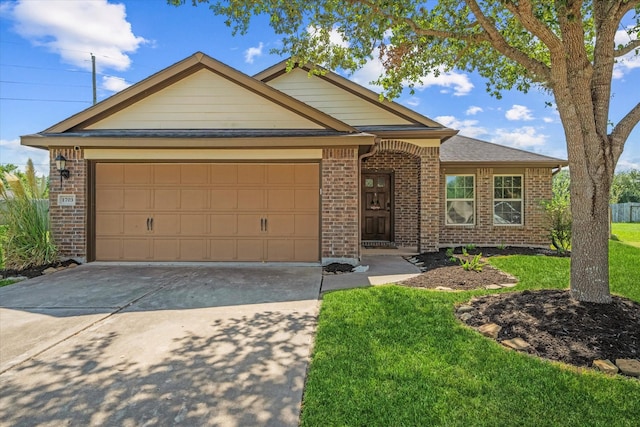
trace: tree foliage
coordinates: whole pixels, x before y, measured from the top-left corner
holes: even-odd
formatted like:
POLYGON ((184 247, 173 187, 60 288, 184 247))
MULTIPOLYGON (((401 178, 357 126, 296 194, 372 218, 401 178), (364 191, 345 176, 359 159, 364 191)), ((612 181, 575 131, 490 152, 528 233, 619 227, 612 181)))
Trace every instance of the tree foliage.
POLYGON ((634 169, 617 173, 616 173, 613 180, 611 191, 611 203, 617 203, 640 202, 640 170, 634 169))

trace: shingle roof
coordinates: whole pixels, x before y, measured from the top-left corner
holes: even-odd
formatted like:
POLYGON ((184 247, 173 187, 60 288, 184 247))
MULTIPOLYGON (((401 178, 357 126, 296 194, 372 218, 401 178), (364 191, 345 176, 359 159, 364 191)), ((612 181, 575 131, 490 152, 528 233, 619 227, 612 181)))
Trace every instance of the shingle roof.
POLYGON ((567 164, 566 160, 551 157, 509 147, 472 138, 459 135, 455 135, 441 144, 440 151, 440 159, 442 163, 455 163, 459 164, 466 163, 532 163, 558 166, 567 164))

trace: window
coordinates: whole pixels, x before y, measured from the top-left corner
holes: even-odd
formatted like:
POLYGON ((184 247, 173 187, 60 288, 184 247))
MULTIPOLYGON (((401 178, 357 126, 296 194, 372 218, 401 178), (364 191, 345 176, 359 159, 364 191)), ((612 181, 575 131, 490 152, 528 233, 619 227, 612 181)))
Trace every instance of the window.
POLYGON ((522 204, 522 176, 496 175, 494 178, 494 225, 523 225, 522 204))
POLYGON ((474 179, 474 175, 446 175, 446 225, 473 225, 475 222, 475 202, 474 179))

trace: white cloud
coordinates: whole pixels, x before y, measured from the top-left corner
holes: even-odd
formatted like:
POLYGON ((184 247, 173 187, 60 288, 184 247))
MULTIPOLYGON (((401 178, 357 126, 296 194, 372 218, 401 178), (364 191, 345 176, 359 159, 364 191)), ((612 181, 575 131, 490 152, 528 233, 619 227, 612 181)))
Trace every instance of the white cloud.
POLYGON ((420 105, 420 99, 416 97, 413 97, 404 102, 408 105, 412 107, 416 107, 420 105))
MULTIPOLYGON (((344 39, 343 35, 334 28, 329 32, 329 44, 339 46, 347 48, 350 44, 344 39)), ((318 27, 312 26, 307 27, 307 32, 313 37, 319 37, 322 30, 318 27)))
POLYGON ((517 129, 496 129, 493 137, 490 141, 503 145, 510 146, 516 148, 524 149, 532 147, 540 147, 545 145, 547 140, 548 136, 543 134, 539 134, 535 128, 530 126, 525 126, 517 129))
POLYGON ((455 72, 456 71, 450 71, 448 72, 441 72, 437 77, 431 74, 422 78, 420 82, 415 86, 417 90, 423 90, 432 86, 441 86, 453 89, 453 96, 464 96, 470 93, 474 86, 467 74, 455 72))
POLYGON ((254 62, 254 58, 257 57, 262 56, 263 43, 261 41, 257 47, 252 47, 248 48, 245 52, 245 62, 251 64, 254 62))
POLYGON ((474 115, 480 112, 482 112, 484 111, 481 107, 477 106, 471 106, 466 110, 465 114, 468 115, 474 115))
POLYGON ((528 107, 520 105, 514 104, 511 109, 510 109, 505 113, 505 117, 509 120, 514 121, 520 120, 527 121, 533 120, 533 116, 531 115, 531 111, 528 107))
POLYGON ((96 56, 96 65, 99 70, 110 68, 122 71, 129 68, 131 60, 128 54, 133 53, 143 44, 148 42, 143 37, 135 36, 132 31, 131 25, 126 19, 126 13, 124 4, 111 4, 106 0, 80 1, 48 0, 45 7, 43 2, 20 0, 10 7, 10 14, 15 22, 14 28, 16 32, 36 45, 45 47, 61 56, 64 61, 84 69, 91 69, 90 52, 96 56))
POLYGON ((616 172, 624 171, 629 170, 640 170, 640 158, 636 158, 628 160, 624 159, 620 159, 617 164, 616 168, 616 172))
POLYGON ((20 145, 19 139, 7 140, 2 139, 0 142, 0 157, 2 164, 13 164, 19 167, 20 171, 25 171, 26 165, 29 158, 33 161, 36 172, 39 175, 49 175, 49 151, 20 145))
POLYGON ((126 82, 123 78, 114 76, 103 76, 102 81, 102 88, 108 91, 114 92, 118 92, 125 89, 131 85, 130 83, 126 82))
POLYGON ((543 120, 546 123, 553 123, 555 120, 551 117, 544 117, 543 120))
MULTIPOLYGON (((636 55, 634 50, 626 55, 618 59, 614 66, 613 75, 613 79, 619 79, 632 70, 636 68, 640 68, 640 55, 636 55)), ((620 45, 624 45, 630 42, 632 39, 635 40, 637 36, 632 31, 630 26, 625 30, 619 30, 616 32, 615 41, 616 46, 620 45)))
POLYGON ((488 132, 486 128, 478 126, 479 122, 478 120, 460 120, 453 116, 437 116, 434 120, 439 123, 445 126, 450 128, 459 130, 461 135, 463 135, 476 138, 482 135, 486 135, 488 132))

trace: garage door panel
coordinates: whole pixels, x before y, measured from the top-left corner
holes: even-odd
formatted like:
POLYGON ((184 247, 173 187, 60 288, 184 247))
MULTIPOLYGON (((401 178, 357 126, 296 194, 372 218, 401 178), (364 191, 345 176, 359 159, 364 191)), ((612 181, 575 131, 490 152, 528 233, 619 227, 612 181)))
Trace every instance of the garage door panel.
POLYGON ((311 214, 296 214, 294 220, 293 219, 295 229, 294 234, 301 237, 310 237, 317 238, 319 235, 319 220, 317 215, 311 214))
POLYGON ((157 185, 180 185, 180 165, 176 164, 156 164, 153 168, 153 183, 157 185))
POLYGON ((310 189, 294 189, 294 204, 293 209, 300 210, 306 210, 316 212, 319 210, 319 192, 317 188, 310 189))
POLYGON ((179 231, 180 235, 187 236, 200 236, 208 234, 208 215, 202 214, 193 215, 191 214, 180 214, 179 217, 179 221, 180 227, 179 231))
POLYGON ((149 234, 150 231, 148 227, 150 226, 150 215, 146 214, 125 214, 123 222, 123 231, 125 235, 144 235, 149 234))
POLYGON ((294 260, 300 262, 313 262, 319 260, 319 247, 317 239, 301 239, 294 241, 294 251, 295 255, 294 260))
POLYGON ((211 235, 218 236, 235 236, 238 232, 238 217, 232 214, 228 215, 219 215, 215 214, 210 216, 210 225, 211 235))
POLYGON ((238 169, 237 165, 233 164, 214 164, 210 166, 210 183, 218 185, 236 185, 238 182, 238 169))
POLYGON ((290 236, 295 234, 295 215, 291 214, 287 215, 276 215, 272 214, 266 218, 267 222, 266 226, 269 236, 290 236))
POLYGON ((248 237, 259 236, 263 233, 263 216, 256 214, 241 214, 237 216, 237 231, 238 236, 244 236, 248 237))
POLYGON ((155 189, 153 192, 153 201, 152 205, 153 209, 158 210, 176 210, 180 209, 181 203, 181 198, 180 189, 155 189))
POLYGON ((122 239, 118 239, 102 238, 96 241, 96 259, 101 260, 118 260, 122 258, 121 250, 122 244, 122 239))
POLYGON ((180 170, 181 184, 190 185, 203 185, 208 184, 209 178, 209 165, 203 164, 190 164, 186 165, 181 165, 180 170))
POLYGON ((264 256, 264 246, 263 248, 264 241, 261 239, 238 239, 237 242, 237 261, 262 261, 264 256))
POLYGON ((279 164, 275 165, 267 165, 267 184, 272 185, 290 185, 294 182, 295 176, 295 170, 294 165, 284 164, 279 164))
POLYGON ((238 210, 245 211, 253 211, 264 212, 264 208, 265 204, 264 199, 265 197, 264 190, 260 189, 237 189, 238 210))
POLYGON ((151 240, 147 238, 142 239, 127 239, 123 240, 122 253, 122 259, 130 261, 142 260, 146 260, 151 259, 151 250, 150 252, 151 244, 151 240))
POLYGON ((290 189, 271 189, 267 190, 267 204, 266 209, 269 211, 289 211, 293 209, 295 205, 295 194, 294 190, 289 188, 290 189))
POLYGON ((297 185, 306 185, 315 187, 319 187, 319 181, 320 177, 318 164, 299 164, 294 166, 294 183, 297 185))
POLYGON ((163 236, 171 235, 171 236, 179 234, 181 230, 181 222, 179 214, 154 214, 149 216, 152 218, 152 222, 150 225, 152 228, 152 234, 163 236))
POLYGON ((207 259, 207 241, 204 239, 180 239, 179 242, 180 254, 179 259, 186 261, 202 261, 207 259))
POLYGON ((96 223, 96 233, 102 235, 119 235, 123 234, 124 230, 124 217, 122 213, 109 213, 100 215, 100 221, 96 223))
POLYGON ((136 185, 151 184, 153 175, 152 173, 153 169, 153 165, 149 164, 124 164, 124 184, 129 185, 136 185))
POLYGON ((271 261, 289 261, 293 260, 295 256, 295 252, 294 241, 289 239, 271 239, 267 241, 267 251, 266 258, 271 261))
POLYGON ((208 208, 208 199, 209 193, 207 189, 181 189, 181 209, 189 211, 192 210, 202 210, 208 208))
POLYGON ((155 260, 168 261, 177 260, 179 256, 179 252, 178 241, 173 238, 171 239, 153 239, 152 243, 153 247, 153 259, 155 260))
POLYGON ((264 165, 243 164, 239 164, 237 167, 237 180, 238 184, 246 185, 247 184, 259 185, 263 184, 265 180, 265 176, 264 165))
POLYGON ((150 201, 151 199, 151 189, 124 188, 124 211, 130 211, 149 210, 151 207, 150 201))
POLYGON ((101 163, 96 165, 96 182, 98 182, 102 185, 120 185, 124 183, 124 165, 122 164, 101 163))
POLYGON ((215 240, 210 240, 210 256, 212 260, 225 261, 233 261, 237 260, 237 241, 234 239, 217 239, 215 240))
POLYGON ((96 207, 102 211, 107 211, 114 210, 121 211, 124 207, 124 190, 120 188, 98 188, 96 192, 96 207))
POLYGON ((238 193, 237 189, 214 189, 210 191, 210 205, 212 210, 216 211, 237 210, 238 206, 238 193))

